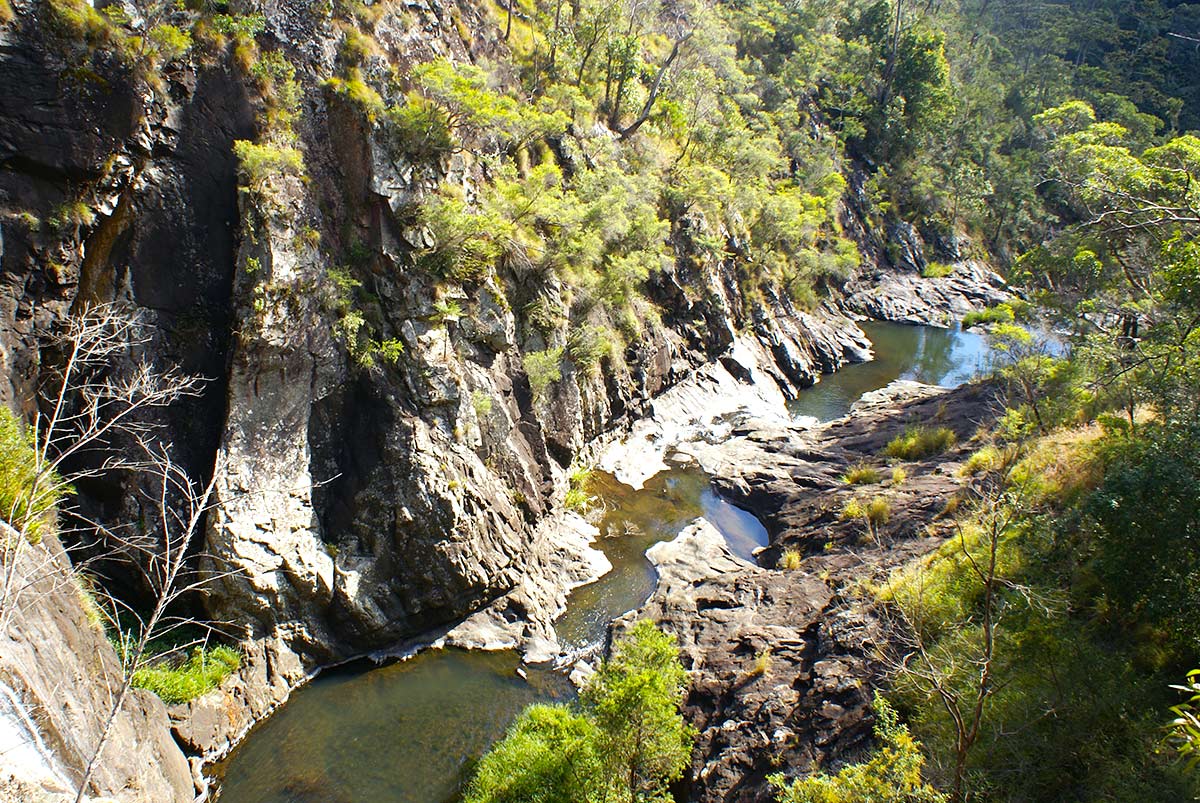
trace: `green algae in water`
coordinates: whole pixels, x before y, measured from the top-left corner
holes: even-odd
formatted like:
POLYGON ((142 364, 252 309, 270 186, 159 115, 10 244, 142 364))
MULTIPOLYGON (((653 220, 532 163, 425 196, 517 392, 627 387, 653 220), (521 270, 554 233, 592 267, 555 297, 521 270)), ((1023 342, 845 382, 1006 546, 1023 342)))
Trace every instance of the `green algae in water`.
POLYGON ((364 672, 352 668, 328 671, 295 693, 288 703, 258 727, 217 771, 223 774, 218 803, 437 803, 456 800, 473 762, 496 741, 525 706, 538 700, 569 699, 572 691, 562 677, 529 669, 527 682, 515 674, 520 661, 514 652, 488 653, 432 649, 409 660, 364 672))

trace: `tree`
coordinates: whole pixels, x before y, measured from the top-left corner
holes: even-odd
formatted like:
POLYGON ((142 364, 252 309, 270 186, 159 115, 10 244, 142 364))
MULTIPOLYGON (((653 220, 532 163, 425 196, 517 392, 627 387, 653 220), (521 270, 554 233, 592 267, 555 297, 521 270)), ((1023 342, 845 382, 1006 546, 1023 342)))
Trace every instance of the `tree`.
POLYGON ((687 674, 679 660, 674 638, 662 632, 649 620, 641 620, 615 646, 611 658, 602 665, 583 693, 582 700, 599 730, 599 750, 610 779, 626 785, 628 801, 656 800, 665 797, 668 783, 680 777, 689 760, 695 732, 680 716, 679 709, 687 690, 687 674))
POLYGON ((642 620, 614 643, 612 656, 604 662, 584 690, 577 707, 534 705, 526 710, 501 741, 481 761, 466 793, 466 803, 633 803, 668 800, 668 783, 680 777, 688 762, 695 733, 678 711, 687 687, 687 674, 680 663, 674 638, 663 633, 649 620, 642 620))
POLYGON ((557 803, 564 801, 587 803, 600 800, 596 793, 604 788, 601 762, 597 752, 598 735, 595 725, 583 714, 561 705, 534 705, 526 709, 501 742, 481 760, 465 796, 465 803, 557 803))
POLYGON ((977 522, 970 524, 957 519, 955 537, 941 550, 940 565, 930 564, 931 581, 926 575, 926 567, 920 564, 888 582, 884 597, 892 603, 890 610, 896 617, 897 646, 890 660, 893 675, 899 687, 936 702, 949 720, 951 736, 950 798, 957 802, 965 801, 968 758, 981 736, 991 697, 1000 683, 998 676, 1004 664, 1000 653, 1002 621, 1014 600, 1028 602, 1028 591, 1007 574, 1006 546, 1022 507, 1020 487, 1006 488, 1013 467, 1008 461, 998 476, 981 478, 972 488, 978 510, 977 522), (939 581, 955 585, 966 600, 966 605, 948 604, 937 586, 939 581))
MULTIPOLYGON (((53 357, 34 427, 28 431, 10 417, 0 418, 0 442, 16 450, 3 464, 3 515, 17 534, 0 536, 0 626, 5 627, 18 608, 22 592, 54 565, 54 554, 29 554, 41 548, 38 536, 79 482, 120 472, 133 479, 141 521, 117 526, 87 518, 77 509, 62 511, 62 522, 54 524, 60 534, 91 542, 90 556, 80 563, 119 562, 139 575, 151 602, 148 610, 95 587, 100 600, 99 610, 115 637, 123 671, 120 683, 111 691, 111 706, 101 714, 101 735, 78 779, 76 801, 83 801, 93 774, 101 762, 114 724, 125 705, 137 673, 148 664, 151 641, 170 637, 195 624, 209 631, 214 626, 174 613, 179 600, 209 582, 193 572, 189 550, 201 528, 221 465, 215 465, 208 483, 196 482, 172 457, 173 448, 150 418, 154 410, 199 392, 201 381, 172 369, 158 370, 136 355, 149 341, 138 320, 113 303, 86 306, 47 341, 43 352, 53 357)), ((207 634, 176 647, 183 650, 207 640, 207 634)))

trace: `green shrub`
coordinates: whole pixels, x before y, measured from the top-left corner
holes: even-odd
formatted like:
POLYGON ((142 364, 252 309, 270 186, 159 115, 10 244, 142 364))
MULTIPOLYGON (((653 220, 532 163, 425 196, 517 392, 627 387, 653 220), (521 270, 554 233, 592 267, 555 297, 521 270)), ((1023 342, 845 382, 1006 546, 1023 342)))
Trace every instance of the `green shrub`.
POLYGON ((842 482, 849 485, 872 484, 880 482, 882 478, 882 473, 875 467, 864 464, 860 464, 850 468, 842 477, 842 482))
POLYGON ((978 450, 970 455, 960 471, 963 476, 971 476, 992 471, 1000 466, 1004 457, 1002 450, 992 444, 978 450))
POLYGON ((5 407, 0 404, 0 516, 33 543, 39 541, 49 518, 49 513, 71 489, 63 487, 61 480, 55 474, 39 476, 36 446, 32 433, 5 407))
POLYGON ((1016 319, 1013 307, 1006 303, 1002 304, 979 311, 971 311, 963 316, 962 325, 964 329, 983 324, 990 324, 1011 323, 1016 319))
POLYGON ((482 390, 477 389, 472 392, 471 399, 472 405, 477 417, 482 418, 486 416, 491 412, 493 405, 493 399, 488 393, 482 390))
POLYGON ((954 266, 937 262, 928 262, 921 272, 921 276, 925 278, 939 278, 948 276, 954 271, 954 266))
POLYGON ((230 647, 222 645, 207 649, 196 647, 185 661, 174 664, 168 661, 135 670, 132 681, 134 686, 152 691, 168 704, 182 703, 196 698, 214 689, 232 672, 240 666, 241 657, 238 651, 230 647))
POLYGON ((565 801, 611 801, 615 803, 668 800, 667 788, 687 767, 695 732, 684 720, 679 709, 687 689, 687 674, 680 663, 674 639, 660 632, 653 623, 643 619, 626 636, 615 641, 611 657, 602 664, 574 706, 536 704, 526 709, 506 734, 479 763, 464 796, 465 803, 561 803, 565 801))
POLYGON ((907 727, 900 723, 897 713, 882 697, 877 695, 874 704, 876 715, 875 736, 880 748, 865 762, 846 766, 833 776, 822 773, 788 782, 782 774, 771 775, 770 782, 778 790, 780 803, 902 803, 947 803, 948 799, 922 780, 922 771, 925 761, 920 744, 911 737, 907 727))
POLYGON ((434 311, 432 320, 441 324, 458 321, 461 317, 463 313, 462 307, 458 301, 453 299, 439 299, 433 303, 434 311))
POLYGON ((870 524, 876 527, 887 523, 890 519, 891 507, 887 499, 882 497, 874 497, 867 503, 865 511, 865 517, 870 524))
POLYGON ((606 328, 585 324, 571 331, 567 341, 567 353, 570 358, 581 370, 595 373, 599 368, 601 361, 612 354, 614 346, 612 333, 606 328))
POLYGON ((190 33, 170 24, 158 24, 151 29, 148 36, 153 48, 156 59, 167 62, 177 59, 186 54, 191 48, 193 43, 190 33))
POLYGON ((267 144, 258 144, 245 140, 234 140, 234 151, 239 161, 240 170, 246 187, 256 190, 263 190, 270 180, 277 177, 303 175, 305 167, 302 154, 296 148, 267 144))
POLYGON ((534 396, 539 399, 544 397, 551 384, 561 380, 561 362, 564 348, 559 347, 539 352, 533 352, 525 355, 523 362, 534 396))
POLYGON ((953 430, 945 427, 930 428, 919 426, 911 427, 888 443, 884 450, 884 454, 892 458, 911 461, 923 459, 943 452, 955 445, 957 437, 953 430))
POLYGON ((118 28, 102 13, 85 0, 48 0, 51 22, 63 33, 96 46, 107 43, 120 36, 123 32, 118 28))
POLYGON ((593 471, 591 467, 579 464, 572 467, 569 477, 569 488, 564 498, 564 506, 568 509, 584 514, 596 500, 588 492, 593 471))
POLYGON ((5 24, 11 22, 15 19, 15 12, 9 0, 0 0, 0 24, 5 24))
POLYGON ((891 481, 893 485, 898 486, 903 484, 907 479, 907 473, 903 467, 897 466, 892 469, 891 476, 891 481))
POLYGON ((393 148, 413 161, 436 163, 455 151, 456 147, 446 114, 435 103, 414 94, 403 105, 391 107, 386 114, 387 131, 393 148))
POLYGON ((778 565, 782 569, 791 571, 797 570, 802 567, 803 558, 800 552, 793 548, 787 548, 782 554, 778 565))
POLYGON ((95 221, 95 213, 85 201, 73 201, 62 204, 55 209, 48 221, 51 227, 59 232, 75 226, 89 226, 95 221))
POLYGON ((331 77, 323 82, 334 94, 344 99, 362 111, 367 120, 373 123, 386 111, 386 105, 382 97, 370 86, 363 80, 361 71, 357 66, 349 69, 345 78, 331 77))

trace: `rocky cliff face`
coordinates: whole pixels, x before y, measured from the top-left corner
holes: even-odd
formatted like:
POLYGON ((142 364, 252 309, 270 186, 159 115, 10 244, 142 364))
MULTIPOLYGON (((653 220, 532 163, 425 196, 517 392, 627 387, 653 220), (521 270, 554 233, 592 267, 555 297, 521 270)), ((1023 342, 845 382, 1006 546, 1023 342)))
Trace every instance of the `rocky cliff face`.
MULTIPOLYGON (((58 803, 74 799, 80 778, 100 743, 105 718, 113 708, 123 674, 101 626, 88 618, 88 603, 63 550, 53 535, 36 544, 18 550, 5 546, 6 570, 16 582, 4 599, 3 635, 0 639, 0 745, 0 801, 58 803)), ((87 790, 89 795, 161 803, 184 803, 194 798, 192 777, 187 760, 169 733, 166 708, 153 693, 135 689, 116 713, 106 746, 87 790)), ((0 539, 21 539, 15 531, 0 522, 0 539)))

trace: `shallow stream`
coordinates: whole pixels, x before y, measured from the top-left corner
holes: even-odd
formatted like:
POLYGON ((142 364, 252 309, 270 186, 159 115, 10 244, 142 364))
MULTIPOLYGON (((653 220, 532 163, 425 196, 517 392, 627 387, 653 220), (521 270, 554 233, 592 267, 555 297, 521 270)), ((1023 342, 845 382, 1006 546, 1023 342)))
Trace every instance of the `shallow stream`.
MULTIPOLYGON (((457 799, 472 763, 501 735, 522 708, 537 700, 569 699, 573 693, 561 674, 529 668, 521 679, 517 654, 430 650, 408 660, 380 667, 367 664, 328 671, 295 693, 286 705, 256 728, 216 771, 220 785, 219 803, 448 803, 457 799)), ((657 541, 669 540, 700 515, 721 530, 736 555, 753 560, 753 551, 767 543, 767 533, 757 518, 719 498, 700 469, 679 467, 660 473, 636 490, 601 472, 594 475, 590 490, 604 506, 597 543, 615 567, 603 579, 571 592, 567 611, 555 626, 564 646, 583 646, 603 639, 610 620, 640 605, 652 591, 655 574, 643 552, 657 541)), ((876 322, 863 327, 874 344, 876 361, 847 367, 807 390, 789 407, 793 415, 829 420, 845 414, 857 398, 900 377, 953 386, 965 382, 983 367, 987 342, 976 334, 876 322)))

